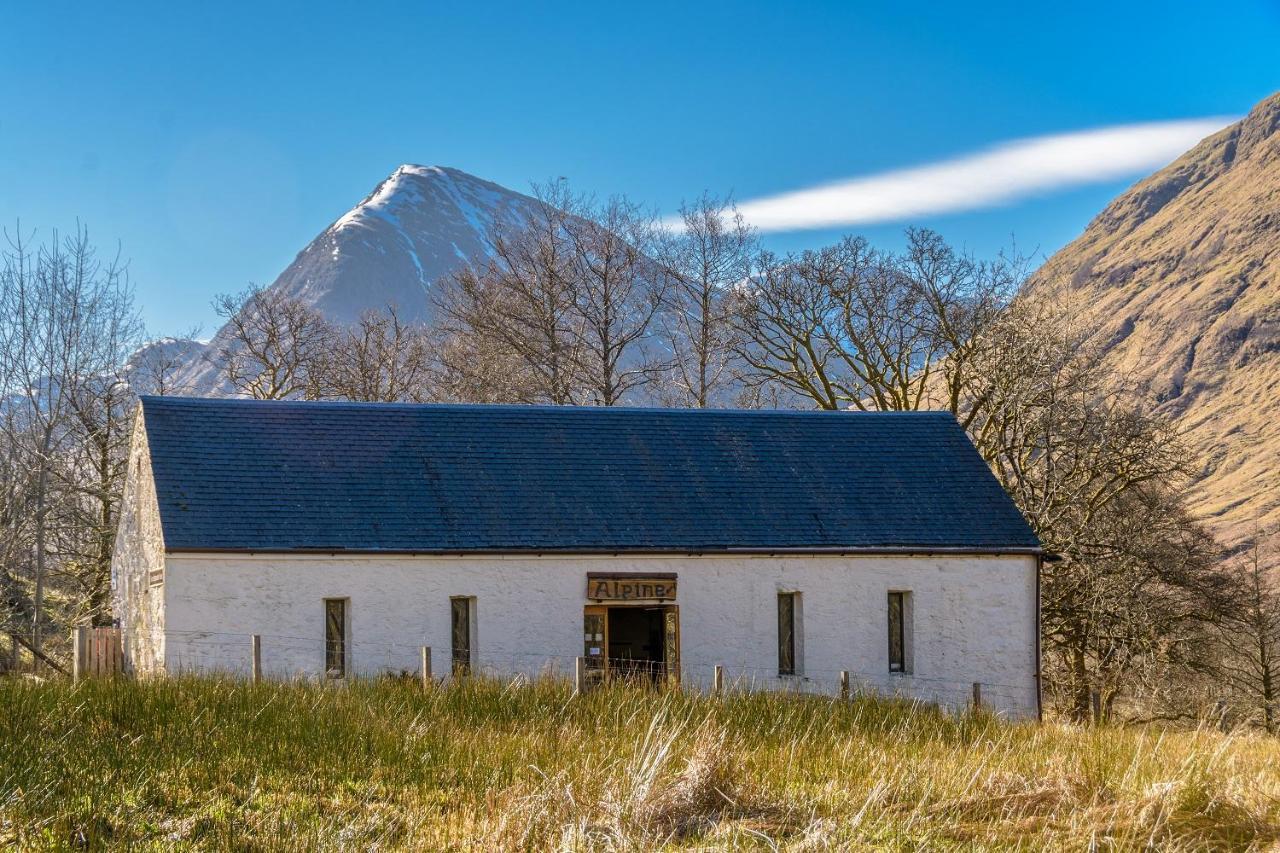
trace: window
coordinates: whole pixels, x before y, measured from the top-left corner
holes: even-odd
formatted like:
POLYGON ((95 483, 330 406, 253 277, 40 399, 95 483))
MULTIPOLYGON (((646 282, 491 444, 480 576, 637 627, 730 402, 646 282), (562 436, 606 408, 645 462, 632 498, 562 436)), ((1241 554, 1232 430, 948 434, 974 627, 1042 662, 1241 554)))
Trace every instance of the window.
POLYGON ((780 676, 797 674, 797 605, 798 593, 785 592, 777 594, 778 620, 778 672, 780 676))
POLYGON ((347 599, 325 599, 325 666, 326 676, 330 678, 345 678, 347 665, 347 599))
POLYGON ((467 597, 455 597, 450 600, 451 614, 452 672, 454 676, 465 676, 471 674, 473 665, 474 609, 475 599, 467 597))
POLYGON ((888 650, 889 672, 909 673, 907 647, 907 639, 906 624, 908 616, 907 611, 907 592, 891 591, 888 595, 888 650))

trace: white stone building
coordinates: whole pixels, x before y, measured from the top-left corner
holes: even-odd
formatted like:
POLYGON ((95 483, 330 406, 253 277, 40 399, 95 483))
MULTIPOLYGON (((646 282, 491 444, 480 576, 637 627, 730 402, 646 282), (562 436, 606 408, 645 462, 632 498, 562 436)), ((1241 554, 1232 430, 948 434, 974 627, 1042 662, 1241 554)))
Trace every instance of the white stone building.
POLYGON ((939 414, 359 404, 144 398, 134 438, 112 573, 129 665, 140 674, 249 669, 249 635, 260 634, 263 671, 271 677, 340 677, 417 670, 421 646, 432 648, 435 673, 571 673, 576 656, 586 656, 593 677, 623 675, 704 685, 719 664, 730 683, 756 688, 833 692, 844 670, 854 686, 959 706, 979 682, 984 701, 1010 716, 1035 716, 1039 711, 1038 541, 951 416, 939 414))

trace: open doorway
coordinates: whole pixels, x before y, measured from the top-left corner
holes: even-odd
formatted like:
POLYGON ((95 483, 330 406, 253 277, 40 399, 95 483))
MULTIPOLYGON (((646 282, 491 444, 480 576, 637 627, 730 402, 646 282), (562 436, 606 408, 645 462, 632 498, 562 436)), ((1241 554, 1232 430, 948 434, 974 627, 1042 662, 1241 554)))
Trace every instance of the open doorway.
POLYGON ((607 620, 608 653, 610 669, 615 676, 648 680, 657 682, 665 672, 664 607, 608 607, 607 620))
POLYGON ((584 610, 584 657, 587 680, 593 683, 616 677, 630 678, 657 683, 678 684, 680 680, 679 614, 677 605, 639 605, 621 606, 585 605, 584 610))

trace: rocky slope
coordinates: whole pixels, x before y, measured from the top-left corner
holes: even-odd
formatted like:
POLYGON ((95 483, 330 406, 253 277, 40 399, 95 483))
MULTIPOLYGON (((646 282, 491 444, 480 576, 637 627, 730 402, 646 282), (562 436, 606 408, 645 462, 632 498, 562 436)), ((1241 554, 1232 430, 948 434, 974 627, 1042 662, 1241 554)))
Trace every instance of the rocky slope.
POLYGON ((1280 525, 1280 105, 1280 93, 1262 102, 1240 122, 1204 140, 1172 164, 1134 186, 1097 215, 1081 237, 1054 255, 1035 275, 1027 287, 1064 293, 1098 325, 1114 365, 1148 391, 1161 410, 1177 419, 1205 465, 1191 495, 1193 508, 1205 517, 1226 544, 1237 545, 1252 533, 1256 523, 1280 525))

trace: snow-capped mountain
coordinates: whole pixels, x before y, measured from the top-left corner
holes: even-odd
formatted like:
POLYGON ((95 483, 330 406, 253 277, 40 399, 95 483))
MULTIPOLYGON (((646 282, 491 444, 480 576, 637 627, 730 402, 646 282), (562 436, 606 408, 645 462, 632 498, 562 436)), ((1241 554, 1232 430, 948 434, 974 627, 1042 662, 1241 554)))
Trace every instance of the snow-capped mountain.
POLYGON ((455 270, 462 263, 487 256, 487 235, 496 223, 523 220, 534 201, 528 197, 450 167, 401 165, 357 206, 336 221, 306 247, 270 287, 311 304, 336 323, 352 323, 365 310, 393 304, 407 320, 426 320, 431 312, 427 295, 433 282, 455 270))
MULTIPOLYGON (((424 321, 431 318, 430 291, 434 283, 468 261, 482 259, 489 254, 487 237, 496 224, 523 221, 536 202, 531 198, 451 167, 401 165, 362 201, 319 234, 272 283, 268 289, 303 300, 337 324, 352 324, 364 311, 394 306, 404 321, 424 321)), ((220 375, 210 358, 198 356, 180 378, 184 393, 205 395, 224 392, 220 375)), ((204 350, 207 357, 222 351, 226 337, 226 328, 217 333, 204 350)))

